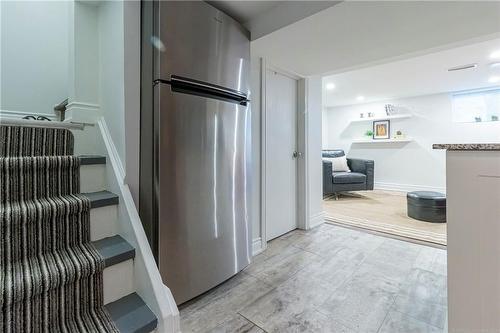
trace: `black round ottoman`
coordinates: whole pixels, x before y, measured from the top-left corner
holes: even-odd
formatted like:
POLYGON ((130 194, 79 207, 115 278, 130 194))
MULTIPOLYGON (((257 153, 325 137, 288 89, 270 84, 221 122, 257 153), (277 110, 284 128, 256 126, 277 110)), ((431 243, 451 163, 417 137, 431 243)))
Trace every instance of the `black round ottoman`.
POLYGON ((443 193, 428 191, 416 191, 407 193, 407 213, 409 217, 419 220, 424 221, 438 223, 442 223, 446 222, 446 197, 443 193))

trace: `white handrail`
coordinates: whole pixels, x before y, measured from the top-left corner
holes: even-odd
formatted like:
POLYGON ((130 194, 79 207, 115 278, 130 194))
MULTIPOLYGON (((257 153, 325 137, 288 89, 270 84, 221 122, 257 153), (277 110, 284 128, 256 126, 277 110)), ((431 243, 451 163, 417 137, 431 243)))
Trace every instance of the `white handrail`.
POLYGON ((13 126, 41 127, 48 128, 58 128, 78 130, 84 130, 85 126, 95 126, 91 123, 73 122, 49 121, 43 121, 27 119, 21 119, 1 117, 0 115, 0 125, 13 126))

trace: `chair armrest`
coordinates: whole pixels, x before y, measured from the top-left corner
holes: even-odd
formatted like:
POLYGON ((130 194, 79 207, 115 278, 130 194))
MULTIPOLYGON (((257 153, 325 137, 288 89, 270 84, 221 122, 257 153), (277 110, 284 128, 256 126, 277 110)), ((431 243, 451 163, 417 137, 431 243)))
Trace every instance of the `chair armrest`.
POLYGON ((356 172, 361 173, 366 175, 367 179, 367 190, 373 190, 374 184, 374 161, 372 160, 357 159, 353 158, 348 158, 348 165, 352 172, 356 172))
POLYGON ((333 192, 332 169, 332 162, 324 160, 322 161, 323 169, 323 195, 330 194, 333 192))

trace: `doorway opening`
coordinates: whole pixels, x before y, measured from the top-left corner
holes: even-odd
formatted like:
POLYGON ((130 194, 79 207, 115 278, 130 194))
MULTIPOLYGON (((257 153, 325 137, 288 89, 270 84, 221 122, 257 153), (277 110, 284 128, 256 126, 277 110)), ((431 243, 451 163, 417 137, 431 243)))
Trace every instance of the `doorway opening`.
POLYGON ((500 39, 492 39, 412 58, 330 75, 323 78, 323 90, 324 94, 322 150, 323 164, 323 204, 326 222, 377 232, 411 241, 438 247, 446 247, 447 242, 446 205, 446 169, 445 156, 441 151, 433 149, 433 144, 441 142, 472 142, 495 141, 498 137, 494 124, 499 118, 497 104, 499 94, 494 82, 487 82, 492 70, 488 63, 489 50, 498 45, 500 39))

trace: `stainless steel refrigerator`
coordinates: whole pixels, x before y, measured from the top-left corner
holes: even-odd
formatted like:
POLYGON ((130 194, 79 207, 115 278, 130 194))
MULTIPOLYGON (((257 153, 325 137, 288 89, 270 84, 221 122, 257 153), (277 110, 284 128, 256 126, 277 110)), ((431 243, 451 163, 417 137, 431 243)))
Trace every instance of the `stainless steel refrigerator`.
MULTIPOLYGON (((144 51, 142 57, 150 57, 152 74, 143 74, 143 79, 151 78, 152 92, 143 91, 142 98, 151 99, 150 108, 143 102, 141 110, 141 162, 140 213, 145 225, 164 282, 171 290, 177 303, 182 303, 216 286, 237 273, 249 264, 251 256, 250 193, 250 181, 251 127, 249 99, 249 84, 250 48, 248 32, 229 16, 202 1, 157 1, 150 8, 152 27, 144 27, 149 22, 143 22, 143 47, 152 47, 151 55, 144 51)), ((148 70, 143 61, 143 71, 148 70)), ((143 90, 149 89, 143 83, 143 90)))

